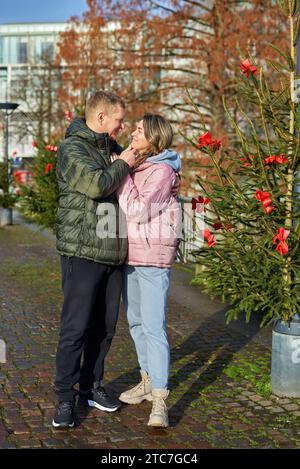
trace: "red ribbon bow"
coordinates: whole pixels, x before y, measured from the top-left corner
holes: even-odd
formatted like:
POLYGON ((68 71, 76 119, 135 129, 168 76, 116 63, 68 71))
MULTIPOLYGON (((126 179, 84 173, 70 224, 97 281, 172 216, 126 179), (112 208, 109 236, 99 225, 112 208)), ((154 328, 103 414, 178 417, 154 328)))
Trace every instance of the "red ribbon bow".
POLYGON ((192 210, 193 210, 197 209, 195 210, 199 213, 201 213, 205 210, 203 206, 199 206, 200 204, 203 205, 207 205, 211 200, 208 198, 204 198, 201 196, 199 196, 198 199, 194 198, 192 198, 192 210))
POLYGON ((287 158, 283 155, 271 155, 268 157, 264 158, 264 162, 266 165, 274 163, 277 164, 283 164, 288 163, 288 158, 287 158))
POLYGON ((56 152, 58 148, 57 146, 49 145, 45 146, 45 148, 46 150, 56 152))
POLYGON ((52 171, 53 165, 52 163, 48 163, 45 167, 44 169, 44 173, 47 174, 52 171))
POLYGON ((240 67, 243 73, 248 77, 249 77, 250 72, 253 76, 257 71, 257 68, 250 63, 248 59, 246 59, 241 62, 240 67))
POLYGON ((71 111, 65 111, 65 116, 67 121, 70 122, 72 119, 72 115, 71 111))
POLYGON ((207 229, 203 231, 203 235, 204 239, 208 242, 208 247, 211 247, 215 245, 216 243, 214 235, 211 234, 209 229, 207 229))
POLYGON ((222 228, 223 224, 222 226, 222 223, 218 222, 214 223, 213 222, 212 226, 214 229, 216 231, 222 228))
POLYGON ((213 140, 209 132, 208 131, 198 138, 198 147, 201 148, 209 145, 213 150, 214 147, 217 151, 219 149, 221 145, 221 141, 220 139, 216 140, 213 140))
POLYGON ((287 244, 285 241, 289 235, 290 234, 290 230, 286 230, 284 227, 280 227, 282 228, 277 229, 277 233, 274 237, 272 242, 273 246, 278 240, 278 244, 276 248, 276 251, 283 255, 287 254, 289 249, 287 244))
POLYGON ((262 203, 263 209, 266 212, 264 213, 270 214, 274 209, 273 205, 272 207, 271 204, 272 202, 270 198, 270 194, 267 192, 262 191, 260 190, 256 190, 255 196, 257 200, 258 200, 262 203))

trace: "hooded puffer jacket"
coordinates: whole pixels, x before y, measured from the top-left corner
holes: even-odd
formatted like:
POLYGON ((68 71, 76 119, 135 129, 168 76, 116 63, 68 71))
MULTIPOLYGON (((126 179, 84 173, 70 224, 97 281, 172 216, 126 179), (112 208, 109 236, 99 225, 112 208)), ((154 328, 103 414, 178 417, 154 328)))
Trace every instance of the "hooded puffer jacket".
POLYGON ((110 140, 108 134, 97 134, 87 127, 84 119, 78 118, 73 121, 67 130, 66 137, 59 146, 57 157, 57 168, 56 173, 59 189, 59 205, 56 222, 57 249, 60 254, 68 256, 74 256, 110 265, 119 265, 123 263, 127 254, 127 240, 126 235, 120 236, 119 232, 120 214, 118 203, 114 192, 128 173, 130 169, 126 162, 120 159, 111 164, 110 155, 114 153, 121 154, 122 148, 114 141, 110 140))
POLYGON ((129 265, 144 266, 171 267, 174 260, 178 242, 181 237, 181 210, 179 202, 171 193, 177 173, 180 169, 180 160, 177 152, 166 150, 160 154, 149 158, 130 175, 126 176, 116 192, 121 207, 126 214, 128 235, 128 256, 126 261, 129 265))

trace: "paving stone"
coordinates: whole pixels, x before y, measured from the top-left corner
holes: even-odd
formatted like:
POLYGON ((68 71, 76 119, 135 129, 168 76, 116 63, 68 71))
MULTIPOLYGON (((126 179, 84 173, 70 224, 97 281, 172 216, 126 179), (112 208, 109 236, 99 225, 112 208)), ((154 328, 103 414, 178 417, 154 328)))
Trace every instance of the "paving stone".
POLYGON ((290 404, 282 406, 287 410, 290 411, 299 411, 299 405, 295 404, 290 404))
POLYGON ((273 404, 273 402, 269 400, 263 400, 259 402, 260 405, 266 407, 272 406, 273 404))
POLYGON ((22 449, 40 448, 43 446, 39 440, 32 440, 34 439, 26 440, 22 439, 19 444, 18 447, 22 449))
POLYGON ((18 447, 13 443, 3 442, 3 443, 1 442, 0 448, 3 449, 15 449, 18 447))
POLYGON ((31 432, 29 428, 24 424, 14 424, 12 428, 13 433, 17 435, 28 434, 31 432))
POLYGON ((261 396, 253 395, 249 395, 250 400, 255 402, 259 402, 261 405, 261 401, 263 401, 263 398, 261 396))
POLYGON ((269 408, 268 411, 272 413, 284 413, 285 411, 285 410, 279 407, 271 407, 273 408, 269 408))
POLYGON ((50 438, 48 439, 42 440, 42 446, 46 448, 63 448, 66 446, 63 440, 56 439, 52 439, 50 438))

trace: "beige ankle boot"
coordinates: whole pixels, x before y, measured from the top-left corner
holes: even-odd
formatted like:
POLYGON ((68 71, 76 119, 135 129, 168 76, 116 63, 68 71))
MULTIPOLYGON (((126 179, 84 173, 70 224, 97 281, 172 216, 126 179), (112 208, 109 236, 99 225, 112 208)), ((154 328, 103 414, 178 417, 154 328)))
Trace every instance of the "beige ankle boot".
POLYGON ((129 404, 138 404, 145 400, 152 401, 151 388, 151 384, 149 375, 146 372, 142 371, 141 372, 142 381, 133 388, 123 392, 119 397, 119 401, 129 404))
POLYGON ((168 414, 168 410, 166 406, 165 402, 170 392, 166 389, 153 389, 152 391, 153 405, 148 424, 148 426, 161 427, 169 427, 168 414))

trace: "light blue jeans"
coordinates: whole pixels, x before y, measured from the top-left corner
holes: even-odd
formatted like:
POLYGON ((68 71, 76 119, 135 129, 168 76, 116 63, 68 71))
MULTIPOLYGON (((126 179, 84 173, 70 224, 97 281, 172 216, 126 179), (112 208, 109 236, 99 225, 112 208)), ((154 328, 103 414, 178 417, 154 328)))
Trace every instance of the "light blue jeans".
POLYGON ((165 315, 166 317, 167 299, 169 286, 170 268, 163 268, 147 266, 145 267, 124 265, 123 294, 123 303, 127 316, 131 335, 134 341, 141 370, 145 371, 149 374, 151 381, 152 389, 163 389, 167 388, 170 362, 170 352, 167 335, 165 315))

